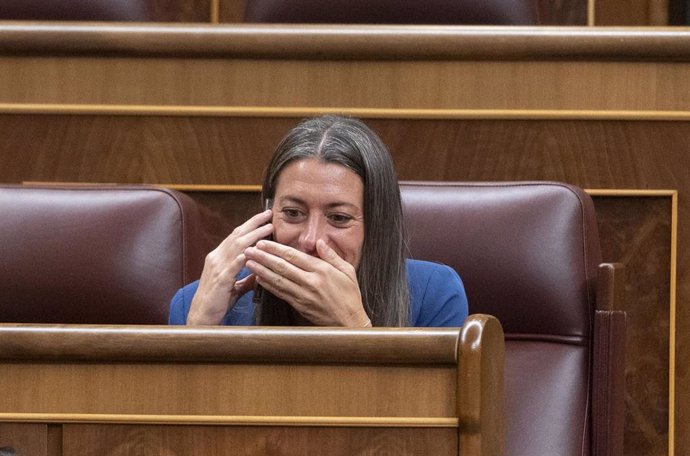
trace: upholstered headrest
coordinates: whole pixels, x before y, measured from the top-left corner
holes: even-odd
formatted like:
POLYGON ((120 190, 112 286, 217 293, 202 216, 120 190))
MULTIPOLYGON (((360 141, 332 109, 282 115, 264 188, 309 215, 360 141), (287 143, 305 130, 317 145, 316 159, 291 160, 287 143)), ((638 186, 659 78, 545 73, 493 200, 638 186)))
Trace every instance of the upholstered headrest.
POLYGON ((196 206, 191 199, 177 192, 151 187, 82 187, 0 186, 0 322, 123 324, 163 324, 167 323, 168 303, 177 288, 199 276, 205 253, 199 243, 199 224, 196 206))
POLYGON ((89 21, 138 21, 142 22, 154 20, 149 11, 150 6, 148 0, 3 0, 0 9, 0 20, 25 20, 78 21, 82 20, 89 21))
POLYGON ((579 188, 563 184, 538 182, 494 183, 409 182, 401 184, 401 189, 411 257, 442 262, 455 268, 463 279, 468 296, 471 313, 487 313, 499 318, 507 335, 531 334, 580 342, 589 335, 594 306, 594 291, 596 272, 601 256, 593 204, 590 197, 579 188))
POLYGON ((504 25, 529 25, 538 23, 538 12, 537 3, 533 0, 428 0, 422 1, 406 0, 247 0, 245 7, 245 22, 294 23, 384 24, 481 24, 504 25))

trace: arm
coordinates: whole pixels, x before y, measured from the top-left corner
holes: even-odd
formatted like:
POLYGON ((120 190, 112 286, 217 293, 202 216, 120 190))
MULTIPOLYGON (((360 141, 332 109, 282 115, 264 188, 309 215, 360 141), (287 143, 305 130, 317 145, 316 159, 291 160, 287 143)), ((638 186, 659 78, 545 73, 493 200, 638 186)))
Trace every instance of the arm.
POLYGON ((215 249, 207 255, 197 290, 194 294, 186 321, 187 325, 217 325, 222 323, 229 310, 234 306, 238 299, 254 288, 254 276, 250 275, 238 281, 237 276, 246 264, 245 249, 272 233, 273 226, 270 222, 272 214, 270 209, 254 216, 238 227, 215 249))
POLYGON ((468 301, 462 281, 456 271, 448 266, 434 263, 419 261, 408 261, 408 278, 410 287, 411 317, 410 325, 418 327, 461 327, 468 314, 468 301))

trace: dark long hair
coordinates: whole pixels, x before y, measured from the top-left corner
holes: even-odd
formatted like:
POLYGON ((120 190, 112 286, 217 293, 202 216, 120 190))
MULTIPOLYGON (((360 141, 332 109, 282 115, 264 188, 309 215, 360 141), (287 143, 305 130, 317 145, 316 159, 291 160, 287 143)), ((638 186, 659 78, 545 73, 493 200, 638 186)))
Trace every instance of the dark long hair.
MULTIPOLYGON (((287 164, 299 159, 316 158, 326 163, 335 163, 346 167, 360 176, 364 185, 364 240, 360 262, 357 271, 357 277, 365 310, 374 326, 394 327, 407 326, 409 322, 409 294, 404 255, 405 246, 400 193, 397 177, 389 152, 378 136, 362 122, 356 119, 330 115, 305 120, 289 132, 277 147, 266 171, 262 191, 262 201, 275 196, 275 190, 280 174, 287 164)), ((261 325, 286 325, 291 323, 292 310, 289 305, 267 292, 257 307, 257 322, 261 325)))

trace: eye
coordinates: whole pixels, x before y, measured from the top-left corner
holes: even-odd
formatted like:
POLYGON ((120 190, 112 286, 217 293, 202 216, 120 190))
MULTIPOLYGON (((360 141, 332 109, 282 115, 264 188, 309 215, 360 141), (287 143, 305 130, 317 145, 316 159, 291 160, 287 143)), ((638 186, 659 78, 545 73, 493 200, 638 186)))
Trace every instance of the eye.
POLYGON ((282 208, 280 212, 281 212, 285 221, 291 222, 295 222, 300 221, 303 217, 303 213, 299 209, 293 208, 282 208))
POLYGON ((347 214, 339 213, 328 214, 328 221, 335 226, 344 226, 350 223, 353 219, 353 217, 347 214))

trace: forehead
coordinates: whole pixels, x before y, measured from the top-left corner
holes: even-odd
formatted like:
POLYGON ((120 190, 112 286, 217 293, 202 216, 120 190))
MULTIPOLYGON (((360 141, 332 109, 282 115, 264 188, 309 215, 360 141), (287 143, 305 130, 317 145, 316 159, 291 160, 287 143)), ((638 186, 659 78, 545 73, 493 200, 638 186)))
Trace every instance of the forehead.
POLYGON ((361 207, 363 199, 363 181, 354 171, 340 164, 325 162, 315 158, 309 158, 294 161, 285 166, 278 178, 275 195, 276 199, 287 196, 296 197, 303 197, 307 196, 320 199, 338 199, 361 207))

